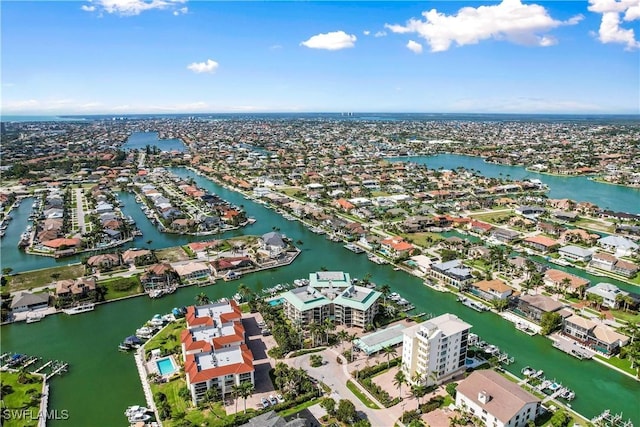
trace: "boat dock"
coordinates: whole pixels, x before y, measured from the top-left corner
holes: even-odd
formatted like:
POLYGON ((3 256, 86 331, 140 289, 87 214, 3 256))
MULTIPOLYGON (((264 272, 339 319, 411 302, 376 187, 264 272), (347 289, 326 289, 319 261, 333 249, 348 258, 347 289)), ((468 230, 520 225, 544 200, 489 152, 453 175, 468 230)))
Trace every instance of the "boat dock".
POLYGON ((591 359, 594 353, 593 351, 579 344, 575 341, 565 338, 559 336, 556 334, 551 337, 553 341, 553 347, 557 348, 565 353, 566 353, 581 360, 586 359, 591 359))
POLYGON ((595 425, 605 425, 609 427, 633 427, 633 422, 629 419, 625 421, 622 414, 611 414, 611 410, 607 409, 597 416, 591 419, 591 422, 595 425))

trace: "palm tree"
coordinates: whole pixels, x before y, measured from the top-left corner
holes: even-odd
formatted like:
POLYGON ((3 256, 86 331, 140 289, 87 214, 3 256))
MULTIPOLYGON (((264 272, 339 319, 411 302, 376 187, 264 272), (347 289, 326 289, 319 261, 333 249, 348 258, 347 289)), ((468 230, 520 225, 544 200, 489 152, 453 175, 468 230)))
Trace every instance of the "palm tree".
POLYGON ((323 321, 323 327, 325 334, 325 343, 328 343, 329 339, 329 332, 333 330, 335 326, 333 321, 331 319, 327 318, 323 321))
POLYGON ((398 371, 395 375, 393 381, 393 383, 399 390, 400 399, 402 399, 402 385, 406 383, 406 377, 403 371, 402 370, 398 370, 398 371))
POLYGON ((205 305, 210 303, 210 298, 203 292, 202 292, 195 297, 198 306, 199 305, 205 305))
POLYGON ((220 398, 219 389, 215 386, 208 389, 207 390, 204 395, 203 398, 205 402, 209 403, 210 409, 213 409, 212 402, 216 401, 220 398))
POLYGON ((248 299, 248 296, 253 292, 245 284, 241 283, 238 287, 238 293, 243 297, 243 301, 248 299))
POLYGON ((247 381, 240 384, 240 388, 239 392, 241 397, 243 397, 244 401, 244 413, 246 413, 246 404, 247 398, 252 396, 255 389, 253 384, 252 383, 247 381))
POLYGON ((344 345, 345 341, 349 338, 350 335, 349 334, 346 330, 343 329, 337 333, 337 338, 339 342, 343 344, 342 347, 341 352, 345 351, 344 350, 344 345))
POLYGON ((421 372, 415 371, 411 379, 414 384, 423 384, 423 374, 419 373, 421 372))
POLYGON ((235 401, 235 413, 239 412, 238 411, 237 409, 238 399, 240 397, 241 389, 241 385, 237 384, 234 384, 232 387, 232 396, 234 397, 235 401))
POLYGON ((387 357, 387 362, 389 368, 390 365, 390 357, 393 356, 397 356, 397 351, 395 347, 390 346, 386 346, 381 349, 381 350, 386 357, 387 357))
POLYGON ((358 337, 359 336, 355 333, 353 333, 353 334, 349 336, 349 341, 350 341, 352 346, 351 349, 351 361, 353 361, 354 355, 355 341, 358 337))
POLYGON ((421 404, 420 400, 426 393, 426 386, 425 386, 421 384, 415 384, 411 386, 411 393, 412 397, 416 398, 418 404, 417 408, 419 409, 421 404))
POLYGON ((383 300, 386 305, 386 300, 387 296, 391 293, 391 289, 389 285, 387 284, 383 284, 379 289, 379 290, 383 295, 383 300))
POLYGON ((640 338, 640 327, 637 323, 630 321, 628 321, 626 325, 622 328, 622 332, 628 335, 631 339, 630 344, 633 344, 635 339, 636 339, 640 338))

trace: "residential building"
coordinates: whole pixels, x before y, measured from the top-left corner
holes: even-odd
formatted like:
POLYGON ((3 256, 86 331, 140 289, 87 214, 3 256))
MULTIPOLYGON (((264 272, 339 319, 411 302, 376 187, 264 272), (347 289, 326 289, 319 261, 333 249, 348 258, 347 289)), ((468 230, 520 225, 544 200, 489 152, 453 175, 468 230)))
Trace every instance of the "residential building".
POLYGON ((593 267, 605 270, 631 278, 635 276, 638 271, 638 267, 636 264, 629 262, 620 260, 611 254, 602 252, 598 252, 593 255, 589 265, 593 267))
POLYGON ((540 235, 535 235, 537 236, 528 237, 523 240, 522 244, 533 248, 541 252, 546 253, 551 251, 556 248, 559 244, 556 240, 540 235))
POLYGON ((557 312, 563 308, 562 304, 545 295, 521 295, 518 299, 518 310, 522 312, 526 317, 536 322, 540 322, 542 315, 549 312, 557 312))
POLYGON ((598 239, 597 243, 606 250, 614 253, 618 256, 629 256, 633 254, 633 252, 637 251, 639 246, 631 240, 620 236, 610 235, 608 236, 598 239))
POLYGON ((109 269, 120 265, 120 258, 118 254, 100 254, 102 255, 97 255, 90 257, 87 261, 87 265, 99 269, 109 269))
POLYGON ((461 260, 457 259, 449 261, 443 263, 433 264, 429 273, 431 276, 459 289, 463 289, 474 280, 474 279, 471 273, 471 269, 463 265, 461 260))
POLYGON ((325 320, 331 318, 337 323, 349 326, 357 326, 363 328, 372 323, 374 318, 378 311, 378 301, 382 294, 377 291, 364 287, 356 286, 352 283, 348 273, 338 272, 318 272, 309 274, 309 286, 293 289, 283 294, 285 315, 297 325, 307 325, 312 322, 321 323, 325 320))
POLYGON ((588 262, 591 260, 593 253, 591 250, 572 245, 561 247, 558 251, 559 255, 563 258, 571 260, 571 261, 588 262))
POLYGON ((564 319, 563 325, 563 333, 575 339, 581 343, 599 352, 609 355, 617 353, 622 346, 626 345, 630 341, 628 337, 617 332, 607 325, 576 315, 564 319))
POLYGON ((520 235, 518 232, 506 229, 496 228, 491 231, 491 236, 495 239, 504 243, 511 243, 518 239, 520 235))
POLYGON ((145 273, 140 276, 140 280, 143 286, 145 291, 164 288, 179 284, 179 277, 169 263, 159 263, 149 266, 145 271, 145 273))
POLYGON ((60 306, 64 306, 74 302, 86 300, 93 300, 96 296, 96 279, 93 277, 81 277, 83 278, 74 279, 60 280, 56 282, 56 297, 58 300, 60 306))
POLYGON ((555 269, 549 269, 545 273, 544 280, 545 285, 565 290, 568 292, 583 295, 586 288, 590 283, 590 281, 581 277, 555 269))
POLYGON ((618 308, 619 302, 616 298, 620 295, 624 296, 628 296, 630 294, 628 292, 621 290, 616 286, 610 283, 602 282, 586 289, 586 294, 597 295, 603 298, 602 305, 611 308, 618 308))
POLYGON ((270 411, 254 417, 250 419, 247 423, 240 425, 240 427, 308 427, 308 422, 306 418, 293 418, 288 421, 273 411, 270 411))
POLYGON ((509 286, 503 281, 498 279, 492 280, 484 280, 472 283, 469 287, 470 292, 488 301, 500 299, 501 300, 507 300, 513 293, 514 289, 509 286))
POLYGON ((467 348, 468 334, 471 325, 463 321, 454 315, 447 313, 403 330, 402 370, 410 383, 415 384, 415 379, 419 377, 421 383, 428 385, 438 384, 459 374, 464 372, 467 348))
POLYGON ((49 299, 49 294, 45 292, 46 293, 36 293, 22 292, 19 294, 14 296, 12 300, 10 308, 13 313, 23 312, 31 310, 36 310, 43 309, 48 307, 49 299))
POLYGON ((194 280, 209 277, 211 270, 209 266, 203 262, 189 262, 184 264, 177 264, 173 266, 176 273, 177 273, 181 280, 194 280))
POLYGON ((535 420, 540 410, 541 400, 532 394, 524 390, 517 384, 505 378, 495 371, 489 370, 477 370, 459 383, 456 389, 456 406, 464 412, 477 417, 481 420, 483 425, 499 427, 522 427, 527 426, 529 422, 535 420))

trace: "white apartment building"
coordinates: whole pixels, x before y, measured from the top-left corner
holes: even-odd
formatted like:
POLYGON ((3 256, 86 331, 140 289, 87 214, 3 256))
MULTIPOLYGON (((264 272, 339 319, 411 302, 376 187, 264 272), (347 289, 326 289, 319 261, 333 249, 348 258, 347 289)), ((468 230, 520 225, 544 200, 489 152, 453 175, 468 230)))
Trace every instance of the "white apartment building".
POLYGON ((437 317, 405 329, 403 333, 402 369, 410 384, 416 384, 418 375, 422 384, 429 385, 440 383, 465 371, 465 362, 467 349, 468 333, 471 325, 463 321, 453 314, 444 314, 437 317))

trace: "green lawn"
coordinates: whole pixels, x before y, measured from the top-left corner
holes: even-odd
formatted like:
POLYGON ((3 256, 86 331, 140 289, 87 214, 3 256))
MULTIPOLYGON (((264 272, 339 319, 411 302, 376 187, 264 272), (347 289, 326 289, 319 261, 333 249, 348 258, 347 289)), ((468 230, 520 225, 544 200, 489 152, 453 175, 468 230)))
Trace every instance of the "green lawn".
POLYGON ((509 218, 515 215, 511 212, 490 212, 492 213, 472 214, 470 216, 477 220, 489 223, 495 224, 499 224, 498 219, 509 218))
POLYGON ((636 323, 640 322, 640 313, 638 312, 618 310, 611 310, 612 315, 617 319, 625 321, 625 322, 636 323))
POLYGON ((171 262, 184 261, 189 260, 190 257, 180 245, 176 247, 171 247, 163 249, 156 250, 155 254, 158 260, 171 262))
POLYGON ((604 357, 600 355, 596 354, 594 357, 601 361, 605 362, 607 364, 611 365, 628 373, 634 376, 638 374, 638 368, 631 369, 631 363, 626 359, 621 359, 616 356, 608 358, 604 357))
MULTIPOLYGON (((11 292, 49 285, 55 280, 74 279, 85 275, 85 267, 81 264, 76 265, 50 268, 19 273, 9 276, 9 291, 11 292)), ((11 266, 2 266, 6 268, 11 266)))
POLYGON ((282 417, 287 417, 297 413, 309 407, 314 405, 322 400, 321 398, 317 398, 305 402, 301 404, 286 410, 282 411, 277 414, 281 416, 282 417))
POLYGON ((378 405, 372 401, 349 379, 346 384, 348 389, 365 405, 369 408, 374 409, 380 409, 378 405))
POLYGON ((17 416, 8 416, 6 419, 3 412, 2 425, 8 427, 37 426, 38 413, 42 388, 42 378, 36 375, 26 374, 27 383, 21 385, 18 381, 19 374, 7 371, 2 373, 2 410, 19 411, 26 411, 19 413, 24 416, 18 416, 16 412, 12 412, 17 416))
POLYGON ((158 348, 168 353, 174 353, 179 351, 181 345, 180 340, 180 333, 186 326, 186 319, 180 319, 177 321, 169 324, 144 345, 146 357, 154 349, 158 348))
POLYGON ((105 297, 105 300, 112 300, 138 294, 143 292, 142 286, 138 277, 134 276, 135 277, 118 277, 101 281, 97 284, 104 286, 107 290, 105 297))
POLYGON ((405 239, 405 240, 410 241, 420 246, 428 248, 436 244, 440 241, 445 239, 441 235, 437 233, 427 232, 418 232, 409 234, 405 233, 399 235, 405 239))
MULTIPOLYGON (((180 378, 161 384, 151 384, 151 389, 155 397, 158 392, 162 392, 166 395, 173 417, 180 414, 184 414, 184 418, 195 425, 214 425, 219 424, 222 418, 227 417, 222 402, 214 402, 211 406, 207 405, 206 409, 202 410, 192 407, 190 400, 184 400, 179 395, 179 391, 186 386, 186 382, 180 378)), ((163 420, 163 425, 170 427, 178 423, 178 419, 163 420)))
POLYGON ((292 188, 294 187, 290 188, 280 189, 279 191, 287 195, 288 196, 293 196, 302 190, 299 188, 292 188))

